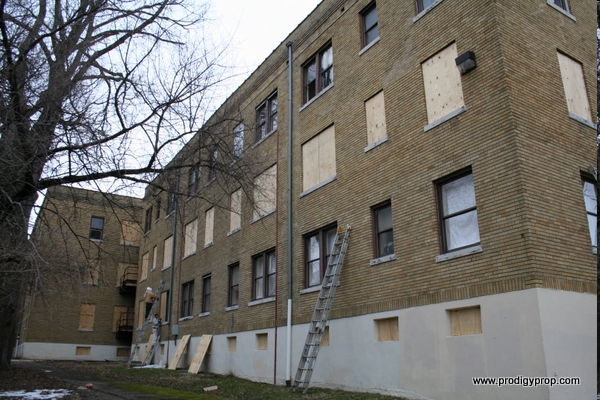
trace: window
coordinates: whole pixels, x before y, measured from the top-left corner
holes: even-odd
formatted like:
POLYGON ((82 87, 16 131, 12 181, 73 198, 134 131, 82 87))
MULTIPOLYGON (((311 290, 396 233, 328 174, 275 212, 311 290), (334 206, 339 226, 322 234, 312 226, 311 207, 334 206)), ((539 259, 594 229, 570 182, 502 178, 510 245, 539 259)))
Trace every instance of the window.
POLYGON ((457 49, 456 42, 452 44, 428 59, 422 65, 422 69, 428 119, 429 124, 435 126, 434 122, 440 123, 464 110, 464 103, 460 71, 458 69, 455 62, 457 55, 457 49))
POLYGON ((575 119, 585 123, 591 124, 592 118, 584 78, 582 64, 575 60, 561 53, 557 53, 567 105, 569 116, 575 119))
POLYGON ((172 255, 173 237, 171 236, 164 240, 163 262, 163 269, 170 267, 172 263, 172 255))
POLYGON ((93 330, 95 309, 95 304, 84 303, 80 305, 79 330, 88 331, 93 330))
POLYGON ((218 158, 218 150, 216 149, 212 149, 214 150, 210 150, 209 157, 210 157, 209 161, 208 176, 208 183, 210 183, 216 179, 217 160, 218 158))
POLYGON ((86 266, 84 267, 83 272, 82 282, 84 286, 98 286, 99 282, 100 265, 98 260, 90 260, 86 266))
POLYGON ((256 109, 256 143, 263 139, 278 128, 277 109, 277 93, 274 93, 256 109))
POLYGON ((194 281, 190 281, 182 284, 181 305, 181 317, 187 317, 193 315, 193 308, 194 286, 194 281))
POLYGON ((167 206, 166 210, 167 216, 174 212, 175 210, 177 198, 177 193, 176 195, 177 189, 177 183, 173 182, 170 187, 167 197, 167 206))
POLYGON ((423 11, 431 6, 437 1, 440 1, 438 0, 417 0, 417 13, 419 13, 423 11))
POLYGON ((186 257, 196 253, 197 243, 197 236, 198 220, 197 218, 185 225, 184 248, 184 257, 186 257))
POLYGON ((237 306, 239 303, 239 263, 237 263, 229 266, 229 278, 228 301, 228 306, 237 306))
POLYGON ((89 238, 89 239, 94 240, 102 240, 103 238, 104 218, 102 217, 98 217, 92 216, 91 219, 89 238))
POLYGON ((377 342, 395 341, 399 341, 399 330, 398 317, 390 317, 392 318, 376 319, 375 321, 377 333, 377 342))
MULTIPOLYGON (((169 319, 168 311, 170 307, 169 300, 169 290, 164 290, 160 293, 159 306, 160 308, 159 313, 159 317, 163 323, 165 323, 169 321, 168 317, 169 319)), ((142 304, 140 310, 143 310, 144 305, 142 304)), ((139 313, 143 316, 143 311, 139 313)), ((143 324, 143 319, 142 322, 143 324)))
POLYGON ((121 244, 129 246, 140 246, 141 240, 143 234, 140 226, 138 223, 131 221, 122 221, 121 226, 121 244))
POLYGON ((229 336, 228 338, 227 336, 228 347, 228 351, 231 352, 235 352, 237 348, 237 337, 235 336, 229 336))
POLYGON ((587 215, 590 236, 592 245, 594 249, 597 249, 597 206, 596 185, 593 181, 583 179, 583 194, 587 215))
POLYGON ((480 240, 479 234, 478 225, 473 176, 470 170, 463 174, 454 176, 437 184, 440 215, 442 243, 443 251, 447 252, 478 244, 480 240))
POLYGON ((91 347, 87 346, 76 346, 76 356, 87 356, 91 355, 91 347))
POLYGON ((161 199, 159 198, 157 198, 156 203, 156 214, 155 219, 158 220, 159 220, 161 213, 161 199))
POLYGON ((242 155, 244 147, 244 124, 240 123, 234 128, 233 147, 233 159, 239 159, 242 155))
POLYGON ((275 210, 276 206, 277 171, 277 165, 272 166, 254 179, 254 220, 258 219, 270 213, 275 210))
POLYGON ((152 225, 153 209, 153 207, 151 206, 147 209, 146 210, 145 214, 144 233, 148 233, 151 229, 152 225))
POLYGON ((253 300, 274 297, 275 295, 276 281, 276 266, 275 251, 271 250, 253 257, 253 300))
POLYGON ((317 286, 321 284, 333 245, 335 240, 336 230, 336 226, 334 225, 322 229, 305 236, 305 255, 306 287, 310 287, 317 286))
POLYGON ((560 8, 569 13, 571 13, 570 12, 567 0, 549 0, 550 2, 560 8))
POLYGON ((306 103, 315 97, 316 95, 329 86, 333 84, 333 52, 330 44, 314 56, 306 63, 303 66, 303 102, 306 103))
POLYGON ((140 281, 147 279, 149 262, 149 253, 147 252, 142 255, 140 281))
POLYGON ((204 313, 209 313, 210 311, 211 293, 211 275, 209 274, 202 277, 203 284, 202 293, 202 299, 201 312, 204 313))
POLYGON ((189 169, 188 178, 188 188, 187 192, 188 198, 192 197, 197 194, 199 189, 200 173, 200 165, 198 164, 189 169))
POLYGON ((362 21, 362 31, 363 35, 362 40, 363 47, 367 46, 379 37, 378 22, 378 18, 376 4, 372 3, 361 13, 362 21))
POLYGON ((213 242, 214 219, 214 207, 211 208, 205 212, 205 236, 204 247, 206 247, 212 244, 213 242))
POLYGON ((242 209, 241 206, 242 192, 240 188, 231 194, 230 205, 230 233, 239 230, 241 227, 241 213, 242 209))
POLYGON ((256 349, 259 350, 267 350, 268 348, 268 333, 259 333, 257 334, 256 335, 256 349))
POLYGON ((374 231, 375 239, 375 253, 377 258, 394 254, 394 249, 393 226, 391 205, 389 202, 380 206, 373 208, 374 231))
POLYGON ((150 270, 154 271, 156 269, 157 265, 157 256, 158 246, 154 246, 153 249, 153 250, 152 269, 150 270))
POLYGON ((319 185, 335 178, 336 174, 336 162, 335 139, 335 131, 333 125, 307 142, 302 146, 303 190, 306 191, 319 185))
POLYGON ((481 313, 480 306, 474 306, 476 307, 471 307, 447 310, 450 321, 450 328, 451 336, 481 334, 482 330, 481 313))
POLYGON ((368 147, 364 150, 367 150, 379 143, 387 139, 384 98, 383 91, 381 91, 365 102, 366 119, 367 127, 367 139, 368 147))

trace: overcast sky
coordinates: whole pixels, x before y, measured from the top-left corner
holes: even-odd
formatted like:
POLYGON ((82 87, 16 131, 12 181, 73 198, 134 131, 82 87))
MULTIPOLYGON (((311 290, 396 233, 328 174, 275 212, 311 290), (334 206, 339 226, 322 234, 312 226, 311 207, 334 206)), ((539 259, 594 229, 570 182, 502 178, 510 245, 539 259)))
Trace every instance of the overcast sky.
POLYGON ((220 35, 223 40, 230 40, 229 51, 232 56, 231 60, 235 63, 236 71, 243 75, 236 79, 231 90, 235 89, 250 73, 254 71, 304 18, 319 4, 322 0, 208 0, 210 4, 209 13, 211 24, 221 30, 220 35))

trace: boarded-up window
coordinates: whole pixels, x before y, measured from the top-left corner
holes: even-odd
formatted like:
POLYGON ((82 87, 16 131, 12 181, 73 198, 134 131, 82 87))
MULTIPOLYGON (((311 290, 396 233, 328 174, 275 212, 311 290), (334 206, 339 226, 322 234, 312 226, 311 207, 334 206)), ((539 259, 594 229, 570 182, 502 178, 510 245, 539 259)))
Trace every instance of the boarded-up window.
POLYGON ((95 304, 84 303, 80 305, 80 311, 79 330, 93 330, 95 309, 95 304))
POLYGON ((117 348, 116 352, 116 356, 119 357, 129 357, 130 355, 130 349, 128 348, 117 348))
POLYGON ((321 339, 321 346, 329 346, 330 344, 329 326, 326 326, 321 339))
POLYGON ((115 332, 118 330, 119 326, 124 326, 128 325, 127 322, 131 322, 130 326, 133 324, 133 320, 128 320, 128 312, 130 312, 130 308, 126 306, 114 306, 113 312, 113 316, 112 331, 115 332))
POLYGON ((582 65, 578 62, 563 54, 557 53, 560 67, 563 85, 569 113, 588 121, 592 121, 585 83, 583 74, 582 65))
POLYGON ((159 316, 163 323, 168 322, 169 295, 169 291, 165 291, 160 292, 159 308, 160 306, 159 316))
POLYGON ((230 215, 230 232, 234 231, 241 228, 241 208, 242 192, 240 188, 231 194, 230 215))
POLYGON ((259 333, 261 334, 256 334, 256 346, 257 350, 267 350, 268 348, 268 333, 259 333))
POLYGON ((254 185, 254 218, 255 220, 275 210, 276 206, 277 173, 277 165, 274 165, 255 178, 254 185))
POLYGON ((87 356, 91 355, 91 347, 85 346, 77 346, 76 349, 76 356, 87 356))
POLYGON ((460 73, 456 65, 457 49, 455 42, 424 62, 422 65, 428 120, 431 123, 445 116, 465 105, 464 104, 462 86, 460 73))
POLYGON ((157 253, 158 249, 157 246, 154 246, 153 249, 152 267, 151 271, 152 270, 153 271, 156 269, 157 265, 157 253))
POLYGON ((381 342, 390 341, 399 341, 399 332, 398 317, 393 317, 391 318, 379 319, 375 320, 376 327, 377 333, 377 341, 381 342))
POLYGON ((121 244, 125 245, 136 246, 140 246, 141 238, 143 234, 141 227, 138 223, 131 221, 122 221, 121 228, 121 244))
POLYGON ((144 322, 145 318, 145 303, 143 300, 139 302, 138 317, 137 325, 139 329, 140 328, 141 328, 144 322))
POLYGON ((205 235, 204 246, 207 246, 213 243, 214 220, 214 207, 211 208, 205 212, 205 235))
POLYGON ((188 256, 193 254, 196 252, 197 244, 197 237, 198 219, 194 219, 194 220, 187 224, 185 228, 185 234, 184 241, 185 245, 184 252, 184 256, 188 256))
POLYGON ((367 130, 367 141, 369 145, 387 138, 385 114, 385 108, 383 90, 365 102, 367 130))
POLYGON ((170 267, 172 263, 172 246, 173 240, 172 236, 171 236, 164 240, 163 262, 163 269, 166 268, 170 267))
POLYGON ((228 349, 229 352, 235 352, 237 348, 237 337, 235 336, 229 336, 231 337, 227 337, 228 349))
POLYGON ((307 190, 318 185, 318 184, 336 176, 336 163, 335 140, 335 131, 333 125, 309 141, 302 146, 303 168, 303 191, 307 190))
POLYGON ((147 252, 142 255, 140 281, 143 280, 147 279, 149 262, 149 253, 147 252))
POLYGON ((83 284, 87 286, 97 286, 99 282, 100 265, 98 260, 90 260, 83 270, 83 274, 82 279, 83 284))
POLYGON ((481 311, 479 306, 474 307, 463 308, 457 309, 447 310, 449 315, 451 332, 452 336, 480 334, 482 334, 481 311))

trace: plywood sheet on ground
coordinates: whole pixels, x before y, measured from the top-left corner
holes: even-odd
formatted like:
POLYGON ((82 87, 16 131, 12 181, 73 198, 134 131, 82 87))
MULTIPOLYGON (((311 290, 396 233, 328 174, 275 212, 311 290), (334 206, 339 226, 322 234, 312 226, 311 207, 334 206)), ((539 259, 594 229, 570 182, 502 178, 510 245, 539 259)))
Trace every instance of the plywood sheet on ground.
POLYGON ((168 369, 173 370, 175 370, 184 351, 188 343, 191 336, 192 335, 188 334, 183 336, 177 347, 176 351, 173 357, 169 363, 169 365, 168 369))
POLYGON ((202 335, 201 339, 193 359, 190 366, 188 370, 189 373, 193 373, 197 374, 199 371, 203 360, 206 354, 212 338, 212 335, 202 335))

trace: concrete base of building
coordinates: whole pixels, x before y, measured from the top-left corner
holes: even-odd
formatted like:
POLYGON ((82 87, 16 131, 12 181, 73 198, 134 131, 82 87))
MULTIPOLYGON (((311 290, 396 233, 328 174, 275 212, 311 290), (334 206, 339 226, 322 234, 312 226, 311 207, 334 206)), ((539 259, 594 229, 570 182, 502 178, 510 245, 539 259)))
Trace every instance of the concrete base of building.
MULTIPOLYGON (((312 377, 311 386, 397 395, 415 399, 499 399, 563 400, 591 398, 596 395, 596 295, 545 289, 525 290, 347 318, 331 320, 329 324, 329 343, 321 348, 312 377), (450 311, 475 306, 480 308, 482 333, 452 336, 450 311), (580 384, 550 385, 552 378, 578 378, 580 384), (397 338, 377 331, 395 323, 397 318, 397 338), (493 384, 477 385, 472 380, 478 378, 506 378, 493 384), (387 319, 388 323, 381 325, 378 321, 387 319)), ((222 374, 230 374, 255 381, 284 385, 286 381, 286 326, 277 329, 277 359, 275 359, 275 329, 270 329, 215 335, 201 370, 222 374)), ((291 371, 293 380, 309 324, 293 325, 291 371)), ((163 342, 155 355, 155 363, 168 364, 176 350, 175 341, 163 342)), ((179 361, 178 368, 188 368, 201 338, 197 336, 191 339, 187 352, 179 361)))
POLYGON ((130 353, 130 347, 123 346, 107 345, 75 344, 57 343, 25 342, 19 345, 15 352, 16 358, 30 359, 35 360, 60 360, 113 361, 128 361, 130 353))

